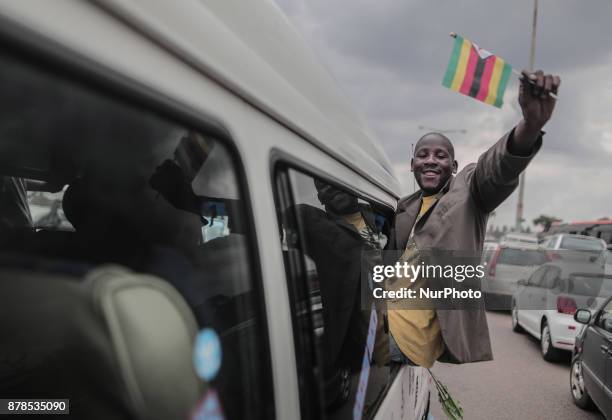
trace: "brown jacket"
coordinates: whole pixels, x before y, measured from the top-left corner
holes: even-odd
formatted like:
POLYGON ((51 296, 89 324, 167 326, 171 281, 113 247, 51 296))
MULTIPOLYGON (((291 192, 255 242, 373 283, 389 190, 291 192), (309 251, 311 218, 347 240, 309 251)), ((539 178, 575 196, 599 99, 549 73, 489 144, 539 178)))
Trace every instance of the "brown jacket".
MULTIPOLYGON (((450 180, 443 190, 444 194, 419 220, 414 229, 414 239, 419 249, 471 252, 481 253, 486 230, 488 215, 512 193, 518 184, 518 177, 541 147, 542 137, 538 139, 530 156, 524 157, 511 154, 507 148, 508 140, 513 134, 514 129, 504 136, 488 150, 480 156, 477 163, 471 163, 450 180)), ((483 301, 479 309, 461 310, 436 310, 446 348, 445 353, 439 361, 454 363, 464 363, 489 360, 493 358, 483 301)), ((405 248, 421 205, 421 191, 417 192, 400 200, 389 244, 390 249, 402 250, 405 248)))

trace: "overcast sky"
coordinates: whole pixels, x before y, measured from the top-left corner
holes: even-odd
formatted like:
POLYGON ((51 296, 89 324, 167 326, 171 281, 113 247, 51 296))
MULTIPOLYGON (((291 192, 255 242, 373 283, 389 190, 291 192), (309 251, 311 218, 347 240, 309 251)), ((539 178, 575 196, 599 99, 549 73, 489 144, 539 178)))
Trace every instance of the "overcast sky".
MULTIPOLYGON (((518 69, 528 67, 533 0, 422 0, 418 1, 402 0, 276 0, 295 26, 379 139, 390 157, 405 194, 413 192, 413 179, 409 167, 411 143, 425 133, 418 125, 447 129, 466 129, 467 134, 448 134, 454 143, 460 168, 469 163, 520 120, 520 109, 517 102, 518 81, 513 76, 505 95, 505 105, 501 110, 441 87, 441 83, 452 49, 451 31, 459 33, 488 50, 500 56, 518 69)), ((612 2, 608 0, 540 0, 536 52, 536 68, 561 75, 562 85, 555 114, 547 125, 543 148, 528 168, 525 195, 525 217, 529 223, 540 214, 554 215, 566 221, 612 216, 612 41, 612 2)), ((517 197, 516 191, 496 212, 493 224, 514 225, 517 197)))

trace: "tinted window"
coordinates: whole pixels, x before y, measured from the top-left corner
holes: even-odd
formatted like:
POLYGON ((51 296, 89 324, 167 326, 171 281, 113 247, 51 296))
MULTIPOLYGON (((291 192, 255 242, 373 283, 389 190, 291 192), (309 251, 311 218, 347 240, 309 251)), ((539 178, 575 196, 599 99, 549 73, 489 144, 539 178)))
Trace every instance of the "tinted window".
MULTIPOLYGON (((322 411, 326 412, 328 418, 340 419, 353 418, 354 409, 366 418, 373 413, 390 380, 389 369, 385 364, 384 350, 388 343, 388 335, 384 332, 382 315, 371 305, 363 304, 361 276, 365 264, 381 263, 381 253, 386 244, 389 224, 388 214, 353 194, 330 183, 290 169, 282 175, 287 179, 293 202, 284 204, 283 213, 284 237, 293 237, 296 241, 287 244, 287 260, 290 279, 306 286, 304 305, 299 305, 299 296, 293 296, 296 329, 306 337, 296 336, 296 348, 299 366, 305 366, 305 342, 311 342, 316 353, 311 361, 318 368, 317 386, 323 393, 322 411), (301 260, 302 274, 294 269, 296 261, 291 261, 292 251, 301 260), (304 306, 309 306, 309 320, 303 320, 304 306), (372 339, 372 348, 367 346, 372 339)), ((310 390, 306 388, 313 369, 299 371, 302 397, 310 390)), ((302 412, 311 409, 307 400, 302 399, 302 412)))
POLYGON ((540 267, 534 272, 530 278, 529 277, 528 284, 531 286, 539 286, 541 282, 543 277, 547 270, 547 267, 540 267))
POLYGON ((602 274, 600 275, 592 275, 570 274, 569 279, 568 288, 567 292, 578 295, 591 296, 599 296, 601 292, 604 282, 607 283, 611 280, 602 274))
MULTIPOLYGON (((244 198, 239 187, 236 163, 228 148, 213 136, 115 100, 64 79, 40 71, 11 58, 0 55, 0 289, 0 337, 0 360, 7 360, 18 354, 22 362, 0 366, 0 394, 34 398, 58 394, 75 401, 75 416, 88 419, 93 412, 107 418, 131 418, 133 414, 122 389, 112 380, 118 373, 112 370, 101 371, 96 367, 114 354, 105 331, 78 324, 86 315, 97 319, 86 304, 87 280, 92 272, 111 265, 123 273, 136 273, 154 284, 161 283, 188 308, 183 318, 186 326, 194 325, 193 344, 183 343, 189 354, 168 354, 161 364, 148 366, 147 356, 163 354, 164 348, 141 348, 134 356, 134 365, 147 366, 149 379, 177 358, 184 358, 202 393, 197 399, 215 399, 228 419, 269 418, 272 392, 269 383, 264 325, 258 311, 258 295, 250 259, 244 198), (99 341, 91 347, 69 335, 78 333, 99 341), (25 283, 36 279, 38 287, 24 291, 25 283), (205 373, 201 363, 221 366, 205 373), (69 296, 56 292, 65 288, 75 292, 69 296), (202 332, 206 332, 204 347, 198 345, 202 332), (83 308, 84 313, 71 313, 71 307, 83 308), (208 344, 220 344, 208 353, 208 344)), ((152 325, 160 325, 155 334, 172 338, 171 332, 163 329, 171 321, 154 311, 140 314, 152 325)), ((162 381, 155 404, 176 403, 162 400, 174 392, 193 394, 194 387, 172 391, 162 381)), ((195 401, 186 411, 199 410, 201 402, 195 401)), ((136 330, 131 336, 135 340, 146 331, 136 330)))
POLYGON ((560 277, 561 271, 558 267, 552 266, 548 266, 546 272, 547 273, 543 276, 543 280, 540 286, 550 289, 560 286, 560 277))
POLYGON ((607 331, 612 333, 612 301, 607 303, 601 311, 599 317, 597 321, 597 325, 607 331))
POLYGON ((573 250, 596 251, 602 251, 605 249, 603 244, 600 240, 596 240, 588 238, 573 237, 571 236, 564 236, 561 242, 560 248, 563 249, 573 250))
POLYGON ((503 248, 499 257, 498 264, 503 264, 520 266, 524 266, 539 265, 544 263, 545 259, 544 255, 540 252, 536 250, 527 250, 508 248, 503 248))
POLYGON ((600 292, 600 297, 602 297, 606 298, 612 295, 612 275, 608 275, 604 277, 604 278, 600 292))

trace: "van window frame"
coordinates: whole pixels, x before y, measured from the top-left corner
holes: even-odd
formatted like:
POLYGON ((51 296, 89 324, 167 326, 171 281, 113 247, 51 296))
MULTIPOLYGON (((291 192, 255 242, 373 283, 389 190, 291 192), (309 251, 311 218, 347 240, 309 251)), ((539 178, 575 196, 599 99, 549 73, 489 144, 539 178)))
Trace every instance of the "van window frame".
MULTIPOLYGON (((172 122, 192 128, 205 135, 213 137, 226 148, 233 161, 239 190, 244 199, 244 208, 248 249, 248 264, 251 271, 254 299, 254 305, 258 319, 257 333, 260 338, 260 350, 266 354, 260 361, 261 370, 266 373, 264 378, 259 378, 262 397, 266 400, 266 412, 261 414, 262 418, 276 419, 275 397, 274 392, 264 392, 274 389, 270 342, 260 252, 258 245, 250 193, 242 157, 228 130, 220 120, 209 114, 198 110, 128 76, 27 28, 0 15, 0 48, 4 49, 6 54, 44 73, 63 79, 68 79, 76 85, 103 97, 107 97, 172 122)), ((173 55, 173 59, 188 64, 177 55, 173 55)), ((198 71, 203 77, 207 77, 203 72, 198 71)))
MULTIPOLYGON (((395 210, 388 204, 379 199, 354 188, 347 183, 286 152, 275 148, 270 154, 270 174, 274 192, 275 205, 280 228, 280 223, 284 218, 279 209, 288 205, 294 205, 295 201, 289 180, 289 170, 297 171, 304 175, 328 181, 331 184, 346 190, 363 200, 390 215, 390 220, 394 223, 395 210), (279 193, 279 179, 283 187, 287 191, 279 193)), ((306 378, 311 388, 314 380, 317 388, 306 390, 311 394, 306 396, 306 401, 303 402, 300 388, 300 412, 303 418, 316 418, 325 417, 323 398, 324 381, 322 375, 322 369, 317 369, 316 362, 321 359, 317 352, 313 338, 312 327, 312 310, 308 306, 308 318, 310 323, 309 338, 306 344, 310 347, 308 355, 301 353, 301 357, 309 359, 308 372, 317 372, 306 378), (316 413, 311 417, 305 416, 312 407, 303 407, 303 403, 310 401, 316 396, 317 400, 316 413), (317 357, 319 360, 312 361, 312 357, 317 357)), ((294 293, 300 288, 307 289, 303 258, 299 257, 295 267, 285 267, 286 278, 289 289, 289 294, 293 333, 293 345, 296 367, 300 364, 298 358, 303 349, 298 349, 296 333, 300 326, 298 318, 294 293), (287 274, 290 270, 300 276, 295 278, 290 278, 287 274)), ((399 373, 399 369, 389 368, 389 379, 376 402, 370 409, 370 414, 373 419, 399 373)), ((382 187, 372 183, 372 185, 388 194, 382 187)), ((345 166, 343 163, 334 159, 339 164, 345 166)), ((354 176, 361 177, 356 171, 354 176)), ((300 373, 296 371, 298 378, 300 373)))

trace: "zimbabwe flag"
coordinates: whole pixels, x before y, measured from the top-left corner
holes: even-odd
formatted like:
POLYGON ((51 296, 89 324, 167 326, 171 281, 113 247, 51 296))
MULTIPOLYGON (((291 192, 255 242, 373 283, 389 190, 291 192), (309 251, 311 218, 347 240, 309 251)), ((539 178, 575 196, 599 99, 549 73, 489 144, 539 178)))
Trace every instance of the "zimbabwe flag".
POLYGON ((442 84, 450 89, 497 107, 501 107, 503 103, 503 97, 512 68, 509 64, 502 59, 479 47, 463 37, 456 35, 454 47, 446 73, 442 84))

